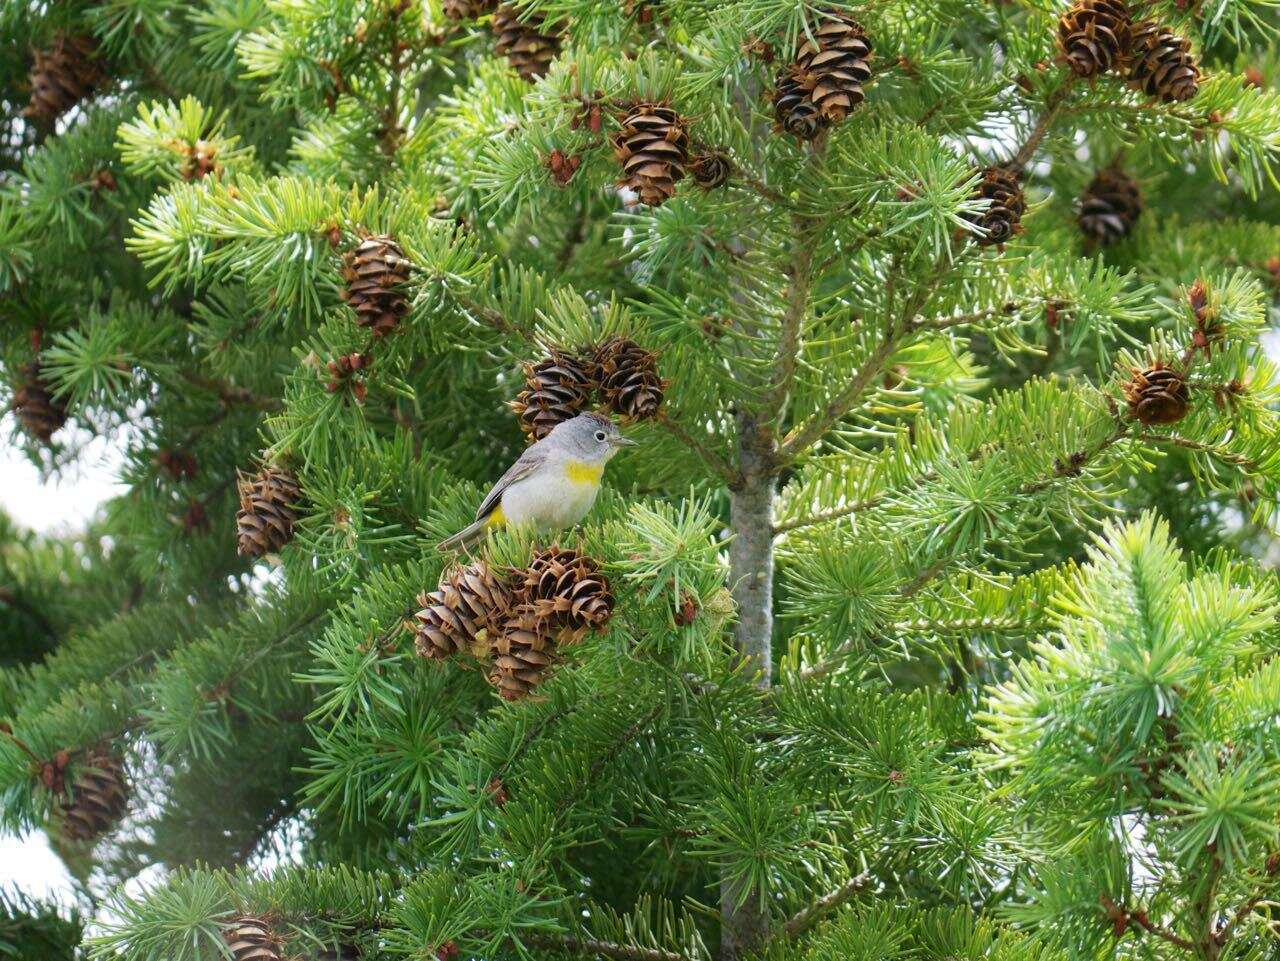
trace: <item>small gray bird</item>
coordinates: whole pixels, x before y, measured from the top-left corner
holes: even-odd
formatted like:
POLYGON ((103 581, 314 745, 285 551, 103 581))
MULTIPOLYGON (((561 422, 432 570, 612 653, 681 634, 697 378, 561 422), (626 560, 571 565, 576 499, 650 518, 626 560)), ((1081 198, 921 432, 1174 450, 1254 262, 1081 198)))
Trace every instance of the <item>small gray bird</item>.
POLYGON ((593 413, 585 413, 559 424, 544 438, 527 448, 485 497, 477 511, 474 523, 437 546, 443 551, 474 546, 494 527, 526 527, 541 531, 553 531, 573 526, 589 512, 597 495, 606 463, 624 446, 634 446, 635 442, 623 437, 609 418, 593 413))

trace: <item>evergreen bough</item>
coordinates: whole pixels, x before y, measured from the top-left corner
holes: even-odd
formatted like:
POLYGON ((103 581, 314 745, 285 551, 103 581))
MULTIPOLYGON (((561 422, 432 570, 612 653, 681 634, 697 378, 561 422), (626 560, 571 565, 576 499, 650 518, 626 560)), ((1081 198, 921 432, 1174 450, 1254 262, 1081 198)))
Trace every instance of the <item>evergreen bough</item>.
MULTIPOLYGON (((1037 6, 968 0, 802 3, 791 0, 451 3, 434 0, 15 0, 0 7, 0 354, 8 439, 49 477, 75 468, 97 436, 121 453, 120 489, 83 532, 36 536, 21 515, 0 522, 0 826, 47 831, 98 910, 86 948, 94 959, 201 961, 252 951, 287 958, 531 958, 1047 961, 1100 957, 1261 961, 1277 952, 1280 856, 1280 638, 1275 577, 1266 567, 1280 478, 1276 369, 1260 346, 1280 273, 1276 8, 1262 0, 1037 6), (597 566, 609 609, 543 665, 512 628, 501 665, 467 658, 495 646, 449 570, 526 571, 552 544, 520 532, 496 534, 471 558, 445 557, 432 546, 468 523, 483 492, 541 429, 596 405, 611 409, 641 446, 613 461, 594 512, 552 542, 597 566), (68 834, 64 814, 111 757, 111 816, 68 834), (1103 198, 1122 229, 1087 230, 1100 171, 1121 171, 1132 184, 1103 198), (505 670, 523 686, 505 701, 487 681, 505 670)), ((47 926, 64 946, 80 931, 25 908, 8 911, 0 951, 47 926)))

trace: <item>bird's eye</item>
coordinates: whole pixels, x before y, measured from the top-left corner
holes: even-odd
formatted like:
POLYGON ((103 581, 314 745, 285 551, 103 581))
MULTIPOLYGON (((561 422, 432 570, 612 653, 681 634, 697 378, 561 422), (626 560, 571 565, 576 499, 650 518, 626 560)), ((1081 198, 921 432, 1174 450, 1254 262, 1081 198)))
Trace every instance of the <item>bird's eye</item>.
POLYGON ((597 431, 595 434, 595 439, 599 442, 604 442, 606 439, 606 434, 602 431, 597 431))

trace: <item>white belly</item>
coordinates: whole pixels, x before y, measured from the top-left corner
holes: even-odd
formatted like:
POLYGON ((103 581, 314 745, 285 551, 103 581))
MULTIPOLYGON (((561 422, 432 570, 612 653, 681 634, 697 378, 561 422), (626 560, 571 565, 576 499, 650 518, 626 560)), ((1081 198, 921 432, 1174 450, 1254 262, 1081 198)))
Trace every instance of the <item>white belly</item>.
POLYGON ((525 526, 547 531, 563 529, 575 525, 591 510, 600 485, 568 482, 561 473, 561 478, 529 478, 512 485, 502 494, 501 505, 506 522, 513 526, 525 526))

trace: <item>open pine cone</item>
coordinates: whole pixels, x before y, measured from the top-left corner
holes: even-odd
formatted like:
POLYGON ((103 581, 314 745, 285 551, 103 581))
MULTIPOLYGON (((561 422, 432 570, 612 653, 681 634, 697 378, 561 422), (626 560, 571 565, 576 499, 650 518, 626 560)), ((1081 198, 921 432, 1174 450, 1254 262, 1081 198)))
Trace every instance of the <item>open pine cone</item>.
POLYGON ((865 95, 862 86, 871 76, 870 62, 872 46, 860 24, 846 15, 832 12, 823 17, 813 33, 813 38, 801 44, 796 57, 796 75, 822 119, 831 122, 839 122, 864 101, 865 95))
POLYGON ((733 166, 727 154, 719 150, 708 150, 694 157, 689 164, 689 170, 695 183, 706 191, 723 186, 729 179, 733 171, 733 166))
POLYGON ((481 560, 465 567, 455 567, 445 572, 436 591, 419 595, 418 602, 421 608, 417 613, 416 648, 421 656, 438 660, 444 659, 459 651, 471 650, 497 633, 510 612, 511 594, 503 578, 481 560))
POLYGON ((981 215, 971 220, 984 231, 976 240, 980 246, 1001 246, 1022 230, 1021 219, 1025 211, 1025 202, 1019 174, 1009 168, 997 165, 985 169, 976 189, 976 196, 992 202, 981 215))
POLYGON ((531 441, 542 439, 557 425, 581 413, 590 402, 593 386, 590 360, 562 351, 552 351, 549 357, 535 364, 525 364, 524 369, 526 387, 510 405, 519 419, 522 429, 531 441))
POLYGON ((1145 21, 1132 27, 1127 66, 1127 73, 1131 85, 1148 96, 1167 103, 1180 102, 1193 98, 1198 91, 1199 71, 1188 40, 1153 21, 1145 21))
POLYGON ((608 580, 600 571, 596 561, 571 549, 554 546, 536 554, 527 567, 515 575, 513 596, 523 612, 529 614, 537 623, 556 628, 568 628, 570 633, 559 636, 558 643, 569 643, 580 638, 582 630, 602 628, 611 617, 613 600, 608 580))
POLYGON ((23 370, 23 379, 15 391, 11 405, 20 423, 26 432, 43 443, 48 443, 55 432, 65 424, 67 417, 66 407, 53 393, 49 385, 44 379, 38 362, 32 361, 23 370))
POLYGON ((527 696, 546 679, 559 661, 554 636, 528 612, 511 616, 501 634, 495 639, 491 653, 492 667, 486 678, 504 700, 515 701, 527 696))
POLYGON ((601 345, 595 350, 594 379, 603 398, 615 414, 628 421, 646 419, 656 415, 663 401, 667 384, 658 374, 655 355, 628 338, 614 337, 601 345))
POLYGON ((676 182, 683 178, 687 164, 689 139, 684 122, 672 108, 657 104, 642 104, 630 112, 623 121, 620 130, 612 137, 615 154, 625 174, 619 184, 629 188, 637 194, 640 202, 649 206, 659 206, 674 194, 676 182))
POLYGON ((72 107, 90 95, 105 77, 96 42, 93 38, 86 36, 63 36, 58 37, 49 49, 36 52, 30 77, 31 91, 30 102, 25 111, 26 116, 45 124, 50 124, 72 107))
POLYGON ((299 485, 294 475, 286 470, 268 466, 253 477, 241 476, 238 483, 240 506, 237 516, 238 549, 241 556, 258 557, 277 552, 291 539, 301 493, 299 485))
POLYGON ((347 284, 341 298, 354 309, 357 324, 372 330, 375 336, 384 336, 396 327, 410 307, 402 287, 409 280, 410 264, 399 244, 392 238, 386 235, 366 237, 345 256, 343 275, 347 284))
POLYGON ((1099 172, 1087 187, 1081 199, 1078 224, 1087 241, 1097 245, 1108 245, 1129 235, 1142 210, 1141 192, 1136 182, 1119 169, 1109 167, 1099 172))
POLYGON ((802 141, 812 141, 828 123, 810 96, 810 91, 794 67, 780 73, 776 81, 773 102, 776 129, 787 133, 802 141))
POLYGON ((1189 412, 1190 394, 1183 377, 1176 371, 1157 361, 1145 370, 1134 370, 1132 379, 1123 387, 1129 407, 1130 416, 1146 426, 1171 424, 1181 420, 1189 412))
POLYGON ((519 76, 526 80, 533 81, 545 75, 560 49, 560 38, 546 28, 545 19, 541 14, 532 14, 522 17, 522 11, 508 3, 502 3, 493 15, 492 28, 496 37, 495 50, 497 55, 506 57, 511 66, 519 76))
POLYGON ((92 842, 110 830, 123 816, 127 807, 128 795, 122 760, 116 755, 104 750, 97 750, 86 756, 80 765, 78 774, 69 787, 69 796, 60 808, 63 833, 72 841, 92 842))
POLYGON ((1061 16, 1058 27, 1058 45, 1073 73, 1082 78, 1094 77, 1118 65, 1129 45, 1130 13, 1125 0, 1079 0, 1061 16))
POLYGON ((273 934, 267 922, 257 917, 245 916, 226 923, 223 932, 223 936, 228 946, 232 961, 282 961, 278 940, 273 934))

